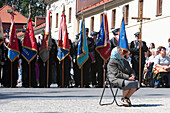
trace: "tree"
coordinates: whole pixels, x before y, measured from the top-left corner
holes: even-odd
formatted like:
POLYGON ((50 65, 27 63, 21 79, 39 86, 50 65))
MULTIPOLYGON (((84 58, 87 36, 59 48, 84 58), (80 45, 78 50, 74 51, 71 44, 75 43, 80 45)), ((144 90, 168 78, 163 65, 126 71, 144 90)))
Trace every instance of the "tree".
POLYGON ((4 6, 6 4, 10 6, 12 6, 12 4, 16 5, 16 10, 23 15, 23 16, 28 17, 29 7, 28 9, 30 3, 31 5, 32 21, 35 21, 35 16, 45 16, 45 5, 44 0, 11 0, 13 1, 9 0, 0 0, 0 8, 4 6))

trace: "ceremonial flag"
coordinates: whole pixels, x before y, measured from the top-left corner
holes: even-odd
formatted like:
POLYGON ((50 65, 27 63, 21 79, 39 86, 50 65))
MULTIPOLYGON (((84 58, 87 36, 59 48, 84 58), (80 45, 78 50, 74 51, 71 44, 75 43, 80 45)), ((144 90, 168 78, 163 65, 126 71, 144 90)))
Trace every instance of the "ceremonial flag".
POLYGON ((27 27, 26 31, 22 44, 23 48, 22 49, 22 56, 28 61, 26 62, 30 62, 36 57, 37 53, 37 45, 34 33, 33 27, 32 25, 31 14, 30 12, 28 19, 27 27))
POLYGON ((16 30, 14 22, 14 14, 12 14, 12 18, 10 30, 9 36, 10 38, 9 37, 8 50, 8 57, 11 61, 12 62, 17 58, 20 53, 19 50, 18 42, 17 37, 16 30))
POLYGON ((85 36, 85 26, 84 19, 82 19, 81 24, 80 32, 80 36, 78 44, 77 57, 77 63, 80 69, 82 67, 84 63, 88 60, 89 56, 88 47, 87 40, 85 36))
POLYGON ((125 23, 124 18, 123 16, 122 22, 120 28, 119 42, 119 48, 120 46, 122 50, 123 48, 123 53, 125 56, 128 52, 128 43, 126 35, 125 27, 125 23))
POLYGON ((61 61, 68 55, 70 51, 70 47, 69 42, 67 29, 66 22, 66 18, 64 14, 62 14, 61 19, 59 32, 58 45, 58 52, 57 57, 59 60, 60 61, 61 61))
POLYGON ((1 14, 0 16, 0 46, 2 44, 4 40, 3 31, 2 23, 1 18, 1 14))
POLYGON ((98 39, 96 46, 96 50, 100 55, 103 59, 105 61, 107 61, 109 58, 111 54, 110 44, 109 39, 109 32, 108 25, 107 14, 105 11, 103 17, 102 22, 100 28, 99 35, 97 41, 98 39))
POLYGON ((50 42, 51 38, 50 25, 50 17, 51 11, 49 10, 47 11, 46 20, 46 27, 44 37, 43 37, 40 49, 40 53, 39 54, 43 62, 46 62, 49 58, 49 51, 48 46, 50 46, 50 44, 51 40, 50 42))

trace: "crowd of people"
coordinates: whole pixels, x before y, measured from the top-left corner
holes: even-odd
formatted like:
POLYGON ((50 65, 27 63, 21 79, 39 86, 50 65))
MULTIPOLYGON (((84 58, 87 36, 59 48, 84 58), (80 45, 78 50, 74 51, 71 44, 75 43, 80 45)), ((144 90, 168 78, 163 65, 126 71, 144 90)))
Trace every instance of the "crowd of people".
MULTIPOLYGON (((120 80, 119 85, 121 87, 128 86, 124 89, 128 89, 133 94, 134 90, 131 91, 132 88, 136 90, 136 89, 140 87, 136 84, 139 79, 139 75, 141 75, 141 81, 140 85, 144 87, 148 86, 157 88, 158 87, 170 87, 170 39, 168 40, 169 46, 167 48, 160 46, 156 49, 154 43, 151 43, 149 49, 147 46, 145 41, 139 41, 139 32, 134 34, 136 39, 129 44, 129 53, 123 56, 115 57, 115 49, 119 50, 119 28, 112 30, 114 37, 110 39, 111 56, 108 62, 104 66, 104 61, 101 57, 99 53, 95 50, 97 41, 98 33, 94 31, 90 34, 91 36, 89 38, 89 30, 90 29, 86 28, 86 37, 88 45, 89 52, 89 56, 88 60, 84 63, 83 68, 83 87, 87 88, 94 87, 99 88, 103 87, 103 73, 106 72, 106 78, 113 82, 114 84, 118 79, 109 75, 112 74, 117 77, 118 75, 126 78, 127 81, 120 80), (111 62, 115 64, 116 61, 111 59, 115 59, 120 61, 121 65, 127 65, 127 62, 120 60, 122 59, 128 61, 128 67, 125 73, 128 73, 128 78, 120 74, 123 70, 117 71, 111 64, 111 62), (139 74, 139 49, 141 46, 141 74, 139 74), (128 81, 133 81, 134 87, 130 87, 127 85, 132 83, 128 81), (113 69, 110 71, 111 67, 113 69)), ((20 86, 25 87, 42 87, 40 88, 50 87, 51 84, 56 84, 60 87, 62 87, 62 70, 64 70, 64 87, 80 87, 81 83, 81 70, 77 63, 77 53, 79 34, 77 34, 74 43, 69 40, 70 48, 70 52, 68 56, 64 60, 64 68, 62 67, 62 63, 58 60, 57 55, 58 49, 56 40, 52 39, 52 43, 50 48, 49 61, 49 71, 47 67, 48 63, 43 61, 39 56, 39 52, 41 45, 41 40, 43 39, 38 38, 37 43, 38 53, 36 57, 28 64, 25 58, 21 54, 12 64, 8 57, 8 50, 7 46, 9 39, 9 31, 6 30, 4 34, 4 42, 0 46, 0 81, 3 87, 16 87, 20 86), (73 73, 70 71, 73 70, 73 73)), ((19 48, 22 52, 22 40, 18 40, 19 48)), ((129 94, 126 98, 130 98, 129 94)))

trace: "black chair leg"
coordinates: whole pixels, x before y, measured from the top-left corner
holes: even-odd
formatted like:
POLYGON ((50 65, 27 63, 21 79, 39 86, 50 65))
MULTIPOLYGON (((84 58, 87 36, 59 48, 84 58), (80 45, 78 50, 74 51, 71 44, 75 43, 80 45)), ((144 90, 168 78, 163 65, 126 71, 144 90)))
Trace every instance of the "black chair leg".
POLYGON ((105 90, 106 86, 106 82, 101 96, 99 103, 101 106, 106 105, 110 105, 114 103, 114 100, 117 106, 122 106, 124 105, 119 105, 116 99, 116 98, 118 91, 118 87, 115 93, 114 95, 114 93, 112 87, 113 89, 112 83, 111 85, 110 81, 108 81, 109 83, 111 92, 113 97, 113 101, 110 103, 102 103, 104 104, 101 103, 102 101, 105 90))
MULTIPOLYGON (((112 91, 112 86, 110 86, 111 92, 112 92, 113 100, 111 103, 105 103, 103 104, 101 103, 102 101, 105 90, 106 86, 106 82, 105 85, 100 99, 99 103, 101 106, 106 105, 110 105, 114 103, 114 98, 115 100, 113 90, 112 91)), ((110 85, 110 82, 109 83, 110 85)))
POLYGON ((114 100, 117 106, 124 106, 119 104, 118 103, 117 101, 116 98, 118 91, 118 87, 114 96, 114 100))

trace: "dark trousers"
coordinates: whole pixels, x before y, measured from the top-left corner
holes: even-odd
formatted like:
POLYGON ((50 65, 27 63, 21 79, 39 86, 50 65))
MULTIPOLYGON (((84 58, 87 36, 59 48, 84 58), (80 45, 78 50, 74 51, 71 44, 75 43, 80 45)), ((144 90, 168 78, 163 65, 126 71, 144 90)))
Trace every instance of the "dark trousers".
POLYGON ((29 72, 30 74, 29 69, 29 65, 27 61, 23 58, 22 61, 22 80, 23 84, 22 82, 23 87, 29 87, 29 83, 31 82, 31 87, 36 87, 37 86, 36 79, 36 75, 35 68, 36 56, 30 63, 31 67, 30 65, 31 71, 31 80, 30 82, 29 72))
MULTIPOLYGON (((132 62, 132 67, 135 72, 136 76, 136 80, 139 80, 139 63, 138 62, 134 62, 133 64, 132 62)), ((144 63, 141 63, 141 79, 140 83, 142 83, 143 79, 143 73, 144 67, 144 63)))
POLYGON ((77 59, 74 64, 73 62, 74 77, 75 82, 75 86, 77 86, 81 84, 81 69, 79 69, 79 66, 77 64, 77 59))

